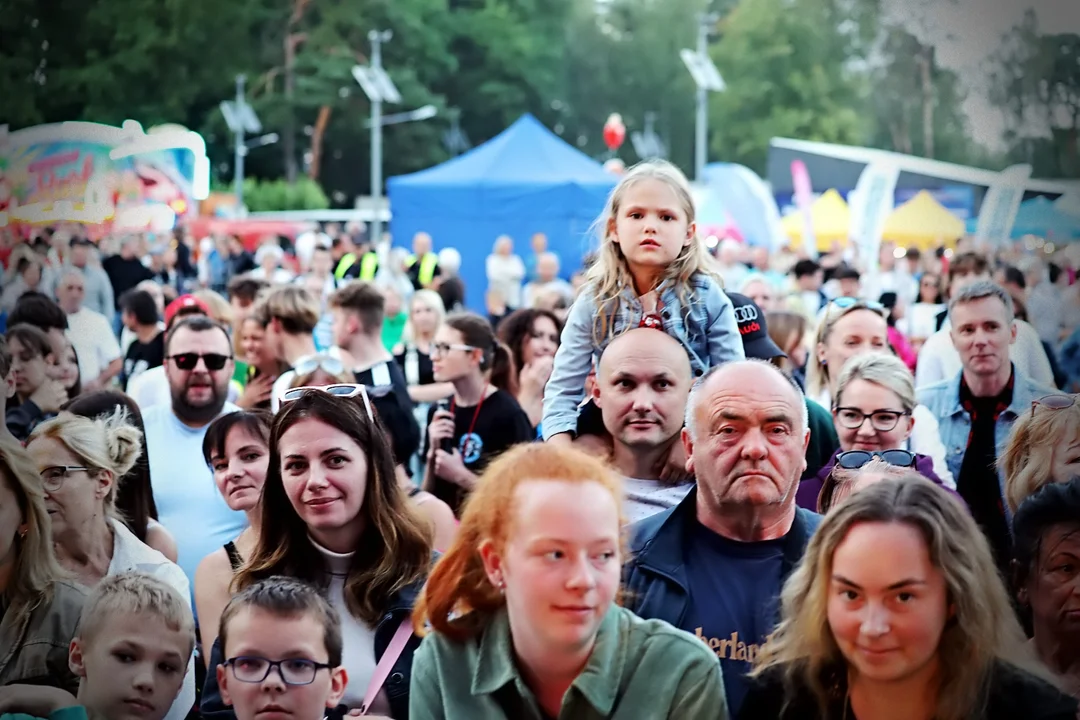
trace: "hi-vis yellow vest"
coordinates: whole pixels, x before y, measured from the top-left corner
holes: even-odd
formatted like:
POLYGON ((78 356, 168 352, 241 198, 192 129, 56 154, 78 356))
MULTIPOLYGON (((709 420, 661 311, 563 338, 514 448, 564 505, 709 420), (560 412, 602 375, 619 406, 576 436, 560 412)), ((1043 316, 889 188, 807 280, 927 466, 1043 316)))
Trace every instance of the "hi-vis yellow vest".
MULTIPOLYGON (((373 251, 363 254, 360 261, 361 265, 359 279, 365 281, 369 282, 374 280, 378 267, 378 255, 373 251)), ((334 274, 337 280, 342 280, 350 269, 355 265, 357 259, 355 254, 350 253, 342 257, 334 274)))
MULTIPOLYGON (((428 285, 433 281, 435 269, 438 263, 438 256, 434 253, 427 253, 421 260, 418 275, 418 281, 423 287, 428 285)), ((411 268, 416 263, 416 259, 415 255, 410 255, 407 260, 407 267, 411 268)))

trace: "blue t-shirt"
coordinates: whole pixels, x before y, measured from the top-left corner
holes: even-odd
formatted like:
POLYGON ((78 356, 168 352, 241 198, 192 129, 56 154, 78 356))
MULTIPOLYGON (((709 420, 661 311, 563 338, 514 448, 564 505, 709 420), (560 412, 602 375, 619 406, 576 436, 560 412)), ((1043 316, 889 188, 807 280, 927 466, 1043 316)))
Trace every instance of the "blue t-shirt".
MULTIPOLYGON (((169 404, 151 406, 143 414, 153 496, 159 513, 159 521, 174 538, 178 549, 178 563, 194 589, 194 573, 202 559, 239 535, 247 526, 246 514, 230 509, 218 491, 211 471, 202 456, 202 443, 207 427, 191 428, 178 421, 169 404)), ((226 403, 221 414, 237 411, 236 407, 226 403)))
POLYGON ((782 582, 783 539, 751 543, 738 542, 722 537, 695 521, 688 528, 686 563, 689 582, 689 600, 681 628, 695 635, 713 649, 720 660, 729 710, 732 717, 736 716, 748 689, 745 677, 766 637, 773 630, 782 582))

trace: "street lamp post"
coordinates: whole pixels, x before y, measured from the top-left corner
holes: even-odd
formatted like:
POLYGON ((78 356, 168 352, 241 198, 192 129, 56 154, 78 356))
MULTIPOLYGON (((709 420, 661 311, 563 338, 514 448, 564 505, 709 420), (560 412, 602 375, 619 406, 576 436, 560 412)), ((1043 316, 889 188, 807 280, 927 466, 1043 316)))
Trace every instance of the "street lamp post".
POLYGON ((692 76, 697 87, 696 100, 695 163, 695 179, 702 183, 704 168, 707 159, 708 125, 708 92, 722 92, 727 87, 708 54, 708 44, 710 27, 718 21, 718 15, 702 13, 698 18, 697 51, 683 49, 680 54, 692 76))
MULTIPOLYGON (((234 133, 234 191, 236 198, 238 212, 243 213, 243 196, 244 162, 248 148, 244 141, 245 133, 256 134, 262 132, 262 125, 251 106, 247 104, 245 97, 245 76, 239 73, 236 77, 236 98, 234 102, 222 101, 219 106, 228 127, 234 133)), ((260 142, 266 138, 259 138, 260 142)), ((264 141, 257 144, 266 144, 264 141)))

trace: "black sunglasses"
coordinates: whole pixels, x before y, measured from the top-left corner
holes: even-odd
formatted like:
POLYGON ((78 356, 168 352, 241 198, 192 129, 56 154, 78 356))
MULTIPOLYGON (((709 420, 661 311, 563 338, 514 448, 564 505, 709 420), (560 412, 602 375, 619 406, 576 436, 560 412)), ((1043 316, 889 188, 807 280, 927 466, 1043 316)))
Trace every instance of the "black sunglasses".
POLYGON ((876 458, 880 459, 890 465, 901 467, 914 467, 916 458, 915 454, 909 451, 900 449, 892 449, 881 451, 867 451, 857 450, 841 452, 837 457, 837 466, 846 469, 853 470, 861 468, 876 458))
POLYGON ((200 358, 204 361, 207 370, 212 371, 217 371, 223 369, 232 356, 213 353, 202 354, 198 353, 190 352, 171 355, 165 359, 172 360, 180 370, 189 371, 194 369, 197 365, 200 358))

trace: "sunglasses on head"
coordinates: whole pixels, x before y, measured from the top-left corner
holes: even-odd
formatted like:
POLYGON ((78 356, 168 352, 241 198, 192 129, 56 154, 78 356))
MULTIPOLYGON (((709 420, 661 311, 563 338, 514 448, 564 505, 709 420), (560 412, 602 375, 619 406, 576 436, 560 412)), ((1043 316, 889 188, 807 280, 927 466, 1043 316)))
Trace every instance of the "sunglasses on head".
POLYGON ((884 305, 879 302, 847 297, 838 297, 831 301, 830 307, 835 307, 845 312, 849 310, 860 309, 868 309, 880 313, 885 313, 886 309, 884 305))
POLYGON ((326 386, 306 386, 289 389, 281 395, 280 402, 283 404, 297 400, 304 396, 308 392, 319 392, 345 399, 361 397, 368 418, 374 423, 374 416, 366 386, 359 384, 347 384, 343 383, 326 386))
POLYGON ((217 371, 223 369, 232 356, 214 353, 207 353, 205 354, 190 352, 188 353, 181 353, 169 356, 165 359, 173 361, 180 370, 189 371, 195 369, 198 363, 199 359, 202 359, 208 371, 217 371))
POLYGON ((1051 394, 1032 401, 1031 417, 1034 418, 1036 406, 1041 406, 1053 410, 1059 410, 1069 408, 1076 404, 1076 395, 1066 394, 1051 394))
POLYGON ((331 375, 341 375, 344 371, 344 363, 338 358, 333 357, 327 354, 317 354, 301 358, 294 366, 294 370, 297 376, 301 376, 310 374, 320 369, 331 375))
POLYGON ((853 470, 861 468, 876 458, 896 467, 914 467, 916 458, 915 454, 909 451, 900 449, 892 449, 881 451, 867 451, 857 450, 841 452, 837 457, 837 466, 844 469, 853 470))

